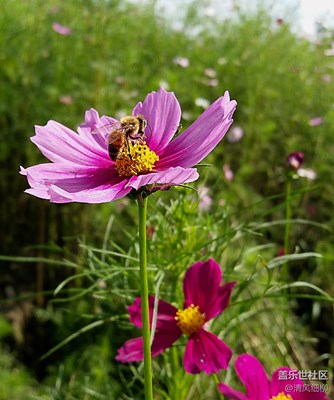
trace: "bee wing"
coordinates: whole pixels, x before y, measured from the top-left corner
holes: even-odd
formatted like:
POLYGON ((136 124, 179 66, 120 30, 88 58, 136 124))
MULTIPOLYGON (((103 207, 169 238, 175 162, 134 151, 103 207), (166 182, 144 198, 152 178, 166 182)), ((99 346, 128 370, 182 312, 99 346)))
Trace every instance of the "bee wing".
POLYGON ((114 129, 112 132, 107 135, 106 140, 106 144, 110 145, 117 141, 122 140, 122 129, 114 129))
POLYGON ((105 137, 106 137, 111 134, 115 131, 121 129, 121 125, 119 121, 116 122, 112 124, 107 124, 96 128, 90 133, 93 134, 100 134, 105 137))

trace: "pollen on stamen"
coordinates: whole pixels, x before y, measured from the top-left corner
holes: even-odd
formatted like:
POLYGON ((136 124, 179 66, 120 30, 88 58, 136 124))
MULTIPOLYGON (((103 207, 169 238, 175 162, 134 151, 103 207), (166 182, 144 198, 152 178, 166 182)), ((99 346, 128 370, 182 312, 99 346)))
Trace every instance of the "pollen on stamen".
POLYGON ((175 317, 178 326, 182 332, 184 334, 189 336, 195 333, 204 325, 205 321, 205 316, 200 311, 199 306, 194 306, 193 304, 183 310, 178 310, 175 317))
POLYGON ((141 142, 137 141, 129 146, 129 150, 126 146, 120 151, 115 162, 115 166, 119 176, 129 177, 140 174, 144 174, 152 171, 154 167, 156 161, 160 160, 159 159, 158 155, 147 146, 146 142, 141 142))
POLYGON ((291 396, 289 394, 285 394, 282 392, 280 393, 276 396, 271 397, 270 400, 293 400, 291 396))

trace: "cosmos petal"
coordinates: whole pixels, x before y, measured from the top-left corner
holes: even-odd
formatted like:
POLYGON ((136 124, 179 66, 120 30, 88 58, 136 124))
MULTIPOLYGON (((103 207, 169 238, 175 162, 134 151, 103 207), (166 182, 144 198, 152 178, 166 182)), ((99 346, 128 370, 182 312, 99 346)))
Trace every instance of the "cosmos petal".
POLYGON ((163 185, 170 186, 179 185, 185 183, 192 182, 198 179, 199 175, 196 169, 192 168, 171 167, 167 170, 151 173, 145 175, 133 176, 129 179, 127 186, 137 190, 141 187, 147 185, 163 185))
POLYGON ((233 122, 232 116, 237 104, 234 100, 230 101, 229 93, 225 92, 224 96, 218 99, 204 111, 204 112, 194 123, 168 145, 160 156, 160 161, 156 164, 160 168, 176 165, 187 168, 195 165, 206 157, 222 139, 233 122))
POLYGON ((211 307, 215 306, 215 310, 216 312, 216 302, 218 290, 222 279, 221 269, 218 263, 211 259, 206 262, 198 261, 189 268, 186 273, 183 281, 184 299, 184 308, 188 307, 192 304, 199 306, 201 312, 206 315, 212 315, 211 307))
POLYGON ((115 125, 118 121, 111 117, 105 116, 99 117, 98 113, 95 109, 91 108, 92 109, 86 111, 85 116, 85 122, 80 125, 77 130, 80 136, 86 141, 91 143, 94 147, 97 145, 105 152, 107 147, 106 143, 106 139, 105 135, 97 130, 95 129, 108 125, 115 125))
POLYGON ((206 320, 208 321, 213 318, 221 314, 225 309, 228 306, 232 290, 236 283, 237 282, 230 282, 218 288, 216 299, 211 304, 207 306, 206 315, 206 320))
MULTIPOLYGON (((158 306, 156 326, 156 330, 176 330, 180 332, 178 327, 176 323, 175 316, 178 309, 165 301, 158 299, 158 306)), ((140 297, 136 297, 133 304, 128 307, 129 314, 131 322, 136 326, 140 328, 142 327, 141 299, 140 297)), ((149 296, 149 304, 150 322, 152 323, 153 312, 154 308, 155 296, 149 296)))
POLYGON ((254 356, 245 353, 241 355, 236 359, 235 364, 235 369, 241 381, 246 389, 247 397, 251 399, 262 400, 268 400, 270 397, 270 391, 269 382, 264 369, 261 363, 254 356))
POLYGON ((246 395, 242 393, 233 389, 227 385, 223 383, 219 383, 218 386, 218 388, 223 395, 228 399, 237 400, 249 400, 249 398, 245 396, 246 395))
POLYGON ((133 362, 140 361, 144 359, 143 348, 143 340, 142 336, 137 338, 128 340, 124 343, 122 347, 118 349, 118 354, 115 358, 119 361, 124 363, 129 362, 133 362))
POLYGON ((129 193, 131 189, 125 188, 126 180, 119 178, 114 169, 109 168, 105 169, 83 166, 79 167, 73 164, 51 163, 34 165, 26 169, 22 168, 20 173, 27 176, 28 182, 31 187, 28 192, 42 198, 48 198, 52 202, 71 202, 76 201, 92 203, 101 202, 109 202, 116 198, 122 197, 129 193))
POLYGON ((145 131, 146 138, 145 140, 150 148, 158 154, 163 150, 173 137, 178 128, 181 117, 181 109, 178 101, 173 92, 166 92, 162 87, 157 92, 153 92, 147 95, 147 96, 143 103, 138 103, 133 111, 133 115, 143 114, 147 120, 148 125, 145 131))
POLYGON ((99 187, 95 187, 79 192, 74 193, 66 191, 56 186, 52 185, 50 188, 50 202, 75 202, 95 204, 100 203, 107 203, 124 197, 130 192, 129 188, 124 188, 125 181, 113 185, 107 184, 99 187), (69 199, 66 201, 58 201, 59 196, 65 199, 69 199))
MULTIPOLYGON (((130 362, 140 361, 144 359, 143 350, 143 341, 142 337, 129 340, 118 350, 118 354, 115 359, 123 363, 130 362)), ((180 337, 180 333, 176 331, 166 332, 168 331, 159 331, 155 333, 155 334, 151 349, 152 358, 158 355, 168 348, 180 337)))
POLYGON ((36 135, 31 138, 31 141, 36 144, 44 156, 48 158, 51 161, 57 163, 73 163, 82 166, 96 166, 104 168, 113 165, 108 155, 107 146, 104 149, 95 142, 95 144, 86 140, 75 132, 59 123, 51 120, 44 126, 36 126, 35 129, 36 135))
POLYGON ((207 374, 219 372, 222 369, 226 369, 232 356, 232 350, 215 335, 201 328, 197 333, 191 336, 188 341, 184 355, 184 366, 186 371, 191 374, 195 374, 202 371, 207 374))

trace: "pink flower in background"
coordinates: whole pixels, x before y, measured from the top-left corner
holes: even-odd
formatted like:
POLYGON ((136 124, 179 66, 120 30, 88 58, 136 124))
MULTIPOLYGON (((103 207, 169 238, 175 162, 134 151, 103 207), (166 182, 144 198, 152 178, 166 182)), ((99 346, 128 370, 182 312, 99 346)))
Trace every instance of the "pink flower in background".
POLYGON ((106 135, 96 128, 119 122, 111 117, 105 116, 99 117, 98 111, 91 109, 85 113, 85 123, 78 127, 77 133, 55 121, 50 121, 44 126, 35 126, 36 135, 30 139, 51 162, 20 169, 22 175, 26 176, 30 187, 26 192, 37 197, 57 203, 77 202, 90 203, 101 203, 116 200, 139 190, 148 192, 198 180, 197 168, 192 168, 210 153, 224 136, 233 122, 232 117, 237 103, 230 99, 228 91, 218 99, 191 125, 183 133, 172 139, 179 126, 181 110, 174 93, 161 90, 150 93, 143 103, 139 103, 134 107, 132 115, 143 115, 147 122, 145 133, 145 141, 132 143, 130 153, 125 153, 114 161, 109 156, 106 135))
POLYGON ((233 143, 235 143, 241 140, 241 139, 244 135, 244 132, 242 128, 238 126, 234 126, 229 132, 227 136, 227 138, 228 142, 233 143))
POLYGON ((212 68, 206 68, 204 71, 205 75, 206 75, 210 78, 216 78, 217 74, 215 70, 212 68))
POLYGON ((285 255, 285 252, 284 247, 280 247, 276 255, 276 257, 281 257, 285 255))
MULTIPOLYGON (((186 371, 192 375, 203 371, 208 374, 217 372, 222 369, 226 369, 232 355, 231 349, 215 335, 206 330, 205 323, 223 313, 229 302, 231 291, 236 282, 231 282, 221 286, 222 275, 220 265, 210 258, 207 262, 198 261, 187 270, 183 281, 184 301, 183 309, 179 309, 164 301, 158 299, 158 305, 156 329, 151 349, 153 358, 171 346, 183 334, 187 335, 188 339, 184 355, 184 366, 186 371)), ((124 363, 143 360, 143 339, 139 337, 128 341, 118 350, 117 360, 124 363)), ((140 329, 142 325, 141 318, 141 298, 136 298, 133 305, 128 308, 131 322, 140 329)), ((152 320, 155 299, 152 295, 149 297, 150 319, 152 320)))
POLYGON ((288 156, 287 161, 288 166, 296 170, 298 170, 303 163, 304 161, 304 153, 300 151, 296 152, 293 152, 288 156))
POLYGON ((229 165, 230 164, 224 164, 223 167, 225 179, 228 181, 232 181, 234 178, 234 174, 229 165))
POLYGON ((209 194, 209 188, 203 185, 201 185, 198 187, 198 191, 199 201, 198 208, 203 211, 205 211, 209 210, 212 204, 212 199, 210 195, 209 194))
POLYGON ((269 380, 263 366, 255 357, 249 354, 243 354, 238 356, 235 362, 235 369, 239 378, 246 388, 246 395, 234 389, 223 383, 219 383, 218 387, 221 392, 226 398, 236 400, 328 400, 324 392, 309 391, 303 380, 298 377, 298 372, 287 367, 281 367, 276 370, 269 380))
POLYGON ((59 97, 59 102, 66 105, 69 105, 73 103, 73 99, 72 96, 68 95, 63 95, 59 97))
POLYGON ((311 119, 309 121, 309 126, 313 126, 312 127, 320 125, 323 123, 323 119, 322 117, 319 117, 311 119))
POLYGON ((324 74, 322 77, 322 81, 327 83, 332 81, 332 76, 329 74, 324 74))
POLYGON ((325 56, 334 56, 334 47, 333 42, 331 48, 325 50, 324 52, 325 56))
POLYGON ((173 63, 182 67, 182 68, 186 68, 189 67, 190 63, 189 59, 185 57, 176 57, 173 59, 173 63))
POLYGON ((207 86, 216 87, 217 87, 219 83, 218 79, 211 79, 207 81, 206 84, 207 86))
POLYGON ((70 35, 72 31, 71 28, 64 26, 58 23, 53 23, 52 25, 52 29, 57 33, 61 35, 66 36, 70 35))

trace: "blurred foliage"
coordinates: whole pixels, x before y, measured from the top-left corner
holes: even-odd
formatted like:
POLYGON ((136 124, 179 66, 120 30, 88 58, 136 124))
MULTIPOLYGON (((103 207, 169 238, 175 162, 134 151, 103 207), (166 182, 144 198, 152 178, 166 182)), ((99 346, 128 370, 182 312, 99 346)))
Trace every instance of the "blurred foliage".
MULTIPOLYGON (((334 296, 334 287, 327 274, 333 263, 333 158, 334 100, 333 57, 325 56, 334 33, 321 31, 318 40, 313 42, 296 34, 290 20, 274 21, 263 8, 250 13, 236 7, 233 16, 222 20, 220 15, 205 15, 206 0, 191 2, 179 29, 166 19, 153 1, 130 3, 119 0, 30 0, 3 1, 0 17, 0 121, 2 136, 0 151, 1 174, 0 253, 8 256, 2 258, 0 283, 4 298, 0 308, 7 319, 0 319, 0 339, 16 350, 15 357, 23 361, 45 386, 36 388, 36 383, 6 350, 1 350, 1 386, 13 391, 5 394, 7 399, 43 398, 45 389, 51 399, 139 399, 142 377, 136 368, 117 364, 113 361, 117 348, 134 332, 127 322, 126 307, 137 294, 136 208, 126 199, 108 205, 54 205, 23 194, 27 182, 18 173, 20 167, 46 161, 29 139, 34 133, 33 127, 54 119, 74 129, 83 119, 85 110, 94 107, 102 114, 119 117, 130 113, 137 101, 143 101, 147 93, 162 86, 175 92, 183 110, 182 123, 184 129, 204 110, 198 98, 211 103, 227 89, 238 104, 234 125, 242 128, 244 135, 237 143, 226 138, 205 161, 211 168, 199 167, 201 177, 197 187, 205 184, 213 201, 209 209, 200 211, 197 193, 179 188, 150 197, 149 256, 153 292, 159 289, 161 297, 176 304, 182 304, 181 280, 184 270, 195 260, 212 256, 223 265, 226 280, 238 280, 239 286, 233 297, 233 305, 213 326, 237 352, 250 351, 260 356, 270 370, 284 363, 304 369, 333 367, 333 306, 325 295, 305 284, 292 288, 288 312, 280 279, 280 264, 276 257, 284 241, 286 158, 290 152, 299 150, 305 153, 305 168, 312 168, 318 176, 314 182, 301 177, 293 182, 293 207, 292 244, 295 254, 286 256, 290 271, 290 286, 301 280, 317 286, 334 296), (71 29, 68 35, 59 34, 51 27, 55 22, 71 29), (227 164, 234 173, 234 180, 224 178, 227 164), (318 126, 310 126, 309 120, 319 117, 324 121, 318 126), (284 328, 287 320, 293 328, 287 337, 284 328), (187 59, 183 67, 177 57, 187 59), (38 360, 49 351, 49 358, 38 360), (58 285, 57 296, 51 294, 58 285), (285 310, 280 318, 278 310, 285 310)), ((215 398, 214 384, 205 376, 189 377, 180 369, 169 370, 162 367, 169 358, 180 364, 181 358, 172 349, 154 363, 158 399, 176 399, 179 392, 185 398, 215 398)))

